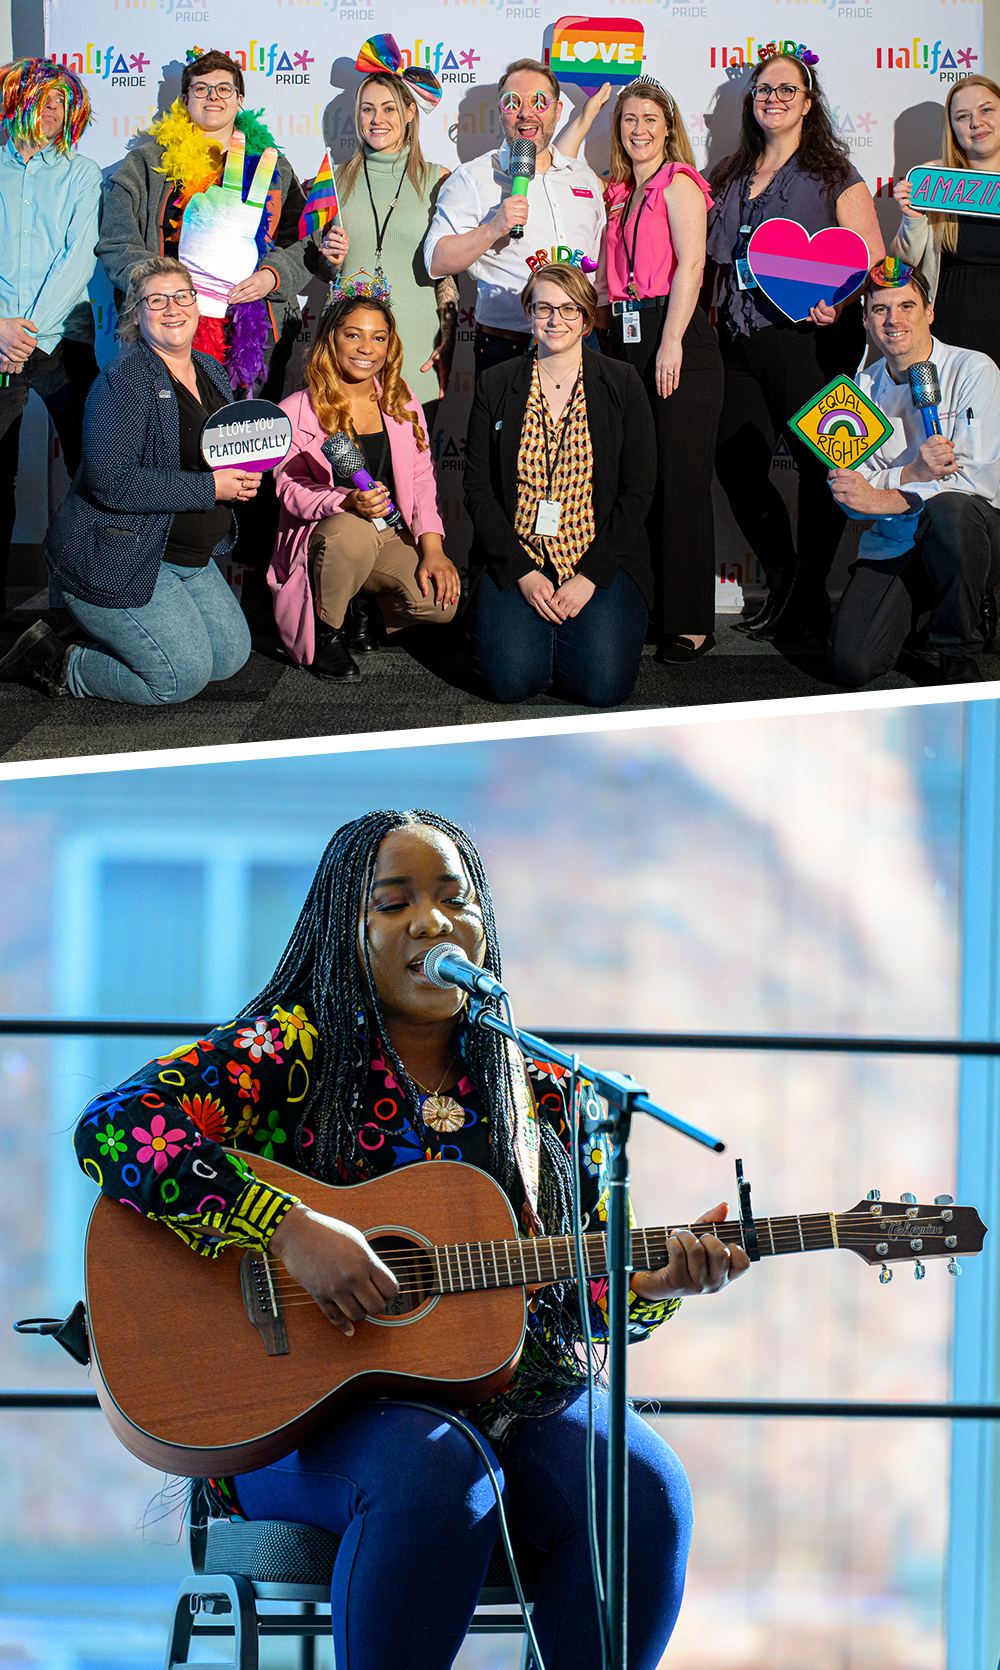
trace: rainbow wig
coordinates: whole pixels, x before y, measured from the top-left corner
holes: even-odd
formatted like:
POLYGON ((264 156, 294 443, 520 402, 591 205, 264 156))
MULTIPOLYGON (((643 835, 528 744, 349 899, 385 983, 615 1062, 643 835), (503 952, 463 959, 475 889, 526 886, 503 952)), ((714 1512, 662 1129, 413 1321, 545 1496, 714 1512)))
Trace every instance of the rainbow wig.
POLYGON ((91 106, 88 94, 82 82, 75 73, 51 60, 39 58, 23 58, 0 69, 0 119, 4 122, 15 145, 26 141, 42 149, 47 143, 40 126, 40 112, 46 96, 55 89, 64 93, 66 109, 62 132, 53 141, 58 151, 66 155, 77 145, 91 119, 91 106))

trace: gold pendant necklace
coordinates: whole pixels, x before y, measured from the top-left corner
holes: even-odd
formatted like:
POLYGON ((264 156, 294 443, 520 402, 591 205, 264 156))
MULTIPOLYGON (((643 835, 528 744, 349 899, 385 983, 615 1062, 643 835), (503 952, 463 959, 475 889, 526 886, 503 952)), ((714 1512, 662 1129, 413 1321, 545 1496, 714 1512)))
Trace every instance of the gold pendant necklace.
POLYGON ((432 1091, 418 1080, 411 1071, 409 1075, 413 1082, 424 1095, 420 1108, 421 1119, 428 1127, 437 1132, 452 1133, 462 1128, 467 1120, 464 1108, 451 1097, 440 1095, 441 1087, 453 1069, 454 1063, 450 1061, 437 1089, 432 1091))

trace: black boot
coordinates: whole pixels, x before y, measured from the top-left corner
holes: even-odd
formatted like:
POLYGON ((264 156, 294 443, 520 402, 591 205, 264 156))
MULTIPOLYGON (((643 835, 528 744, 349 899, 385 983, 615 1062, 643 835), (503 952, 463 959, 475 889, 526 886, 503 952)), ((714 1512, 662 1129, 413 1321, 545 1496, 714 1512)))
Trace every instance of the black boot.
POLYGON ((311 670, 320 679, 342 681, 360 678, 360 671, 347 646, 344 628, 334 629, 317 620, 315 646, 311 670))
POLYGON ((966 657, 952 657, 939 652, 940 682, 946 685, 953 685, 983 681, 983 675, 978 658, 966 657))
POLYGON ((358 593, 349 603, 343 630, 349 652, 354 656, 376 651, 379 647, 377 632, 377 605, 373 599, 358 593))
POLYGON ((0 662, 0 681, 23 683, 42 690, 51 697, 61 697, 69 694, 65 671, 68 647, 43 620, 38 620, 22 634, 8 653, 0 662))
POLYGON ((753 635, 783 642, 794 640, 817 639, 825 642, 829 634, 831 609, 824 576, 811 571, 803 564, 797 562, 786 594, 764 628, 753 635))

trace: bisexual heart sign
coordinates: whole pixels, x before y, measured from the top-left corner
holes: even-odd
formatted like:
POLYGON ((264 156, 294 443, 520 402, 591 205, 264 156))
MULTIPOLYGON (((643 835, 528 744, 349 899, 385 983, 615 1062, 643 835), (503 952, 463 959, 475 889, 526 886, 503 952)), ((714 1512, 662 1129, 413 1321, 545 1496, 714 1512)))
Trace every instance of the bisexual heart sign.
POLYGON ((249 400, 229 404, 216 411, 207 421, 201 435, 201 452, 206 463, 214 470, 238 468, 247 471, 265 472, 281 462, 292 445, 291 421, 279 406, 267 400, 249 400))
POLYGON ((761 292, 793 322, 805 321, 811 308, 821 301, 833 306, 846 300, 860 288, 869 270, 870 258, 866 242, 857 232, 841 227, 826 228, 811 236, 800 223, 780 217, 763 222, 752 234, 747 247, 747 262, 761 292))

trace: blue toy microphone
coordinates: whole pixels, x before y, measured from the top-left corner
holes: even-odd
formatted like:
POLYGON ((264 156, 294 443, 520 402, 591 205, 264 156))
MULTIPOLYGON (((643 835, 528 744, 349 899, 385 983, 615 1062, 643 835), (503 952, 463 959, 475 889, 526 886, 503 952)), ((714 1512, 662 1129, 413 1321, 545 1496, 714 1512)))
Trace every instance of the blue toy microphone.
POLYGON ((910 365, 907 372, 913 404, 921 410, 926 436, 942 434, 937 409, 941 399, 941 393, 937 371, 933 362, 928 361, 910 365))

